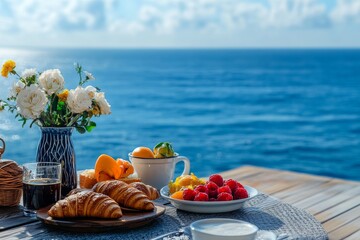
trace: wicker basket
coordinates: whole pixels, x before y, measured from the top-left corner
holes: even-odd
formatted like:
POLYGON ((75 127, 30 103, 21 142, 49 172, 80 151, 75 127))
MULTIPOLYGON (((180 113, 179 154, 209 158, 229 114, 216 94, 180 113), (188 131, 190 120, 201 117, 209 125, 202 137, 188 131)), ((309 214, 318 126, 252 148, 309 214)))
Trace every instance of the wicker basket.
MULTIPOLYGON (((15 206, 19 205, 22 193, 22 169, 14 161, 8 160, 0 160, 0 206, 15 206)), ((0 158, 5 149, 5 145, 2 139, 0 139, 4 146, 3 148, 0 148, 0 158)))
POLYGON ((22 169, 14 161, 8 160, 0 160, 0 206, 15 206, 19 205, 22 193, 22 169))

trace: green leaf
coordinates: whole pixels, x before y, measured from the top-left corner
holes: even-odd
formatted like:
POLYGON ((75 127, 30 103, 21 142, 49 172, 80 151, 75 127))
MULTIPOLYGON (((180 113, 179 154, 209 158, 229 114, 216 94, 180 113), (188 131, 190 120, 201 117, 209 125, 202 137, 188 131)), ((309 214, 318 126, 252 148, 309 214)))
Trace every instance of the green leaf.
POLYGON ((91 132, 96 126, 86 126, 86 128, 87 132, 91 132))
POLYGON ((52 103, 50 104, 52 104, 52 108, 53 110, 57 109, 59 100, 58 96, 54 94, 52 103))
POLYGON ((25 125, 27 120, 26 119, 22 119, 23 121, 22 127, 26 126, 25 125))
POLYGON ((90 126, 96 127, 97 126, 95 122, 91 121, 89 123, 90 126))
POLYGON ((57 111, 63 111, 65 108, 65 103, 61 101, 59 103, 58 101, 57 107, 57 111))
POLYGON ((87 125, 87 119, 83 117, 82 118, 80 125, 87 125))
POLYGON ((87 130, 83 127, 76 127, 76 129, 80 134, 84 134, 86 131, 87 130))
POLYGON ((31 129, 32 125, 39 119, 35 119, 31 122, 30 127, 31 129))

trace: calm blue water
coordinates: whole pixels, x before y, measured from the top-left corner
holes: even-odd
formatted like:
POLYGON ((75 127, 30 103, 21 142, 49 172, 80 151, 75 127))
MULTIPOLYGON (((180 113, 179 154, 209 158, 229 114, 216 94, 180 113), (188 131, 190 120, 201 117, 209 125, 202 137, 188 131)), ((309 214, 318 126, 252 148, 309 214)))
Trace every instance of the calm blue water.
MULTIPOLYGON (((75 86, 77 78, 73 69, 73 62, 79 62, 97 78, 94 84, 103 90, 112 106, 112 115, 95 119, 98 126, 92 133, 83 135, 75 134, 73 140, 76 148, 78 169, 92 168, 97 156, 102 153, 125 158, 136 146, 143 145, 151 147, 160 141, 171 141, 177 152, 190 158, 193 172, 203 176, 248 164, 272 168, 284 169, 356 180, 360 180, 360 50, 42 50, 29 52, 8 50, 0 50, 1 61, 11 58, 18 62, 18 70, 34 66, 41 70, 60 67, 69 87, 75 86)), ((9 113, 0 113, 0 135, 9 141, 5 157, 22 163, 34 160, 36 149, 40 134, 37 128, 22 128, 9 113)), ((2 79, 0 83, 0 97, 6 96, 10 81, 2 79)))

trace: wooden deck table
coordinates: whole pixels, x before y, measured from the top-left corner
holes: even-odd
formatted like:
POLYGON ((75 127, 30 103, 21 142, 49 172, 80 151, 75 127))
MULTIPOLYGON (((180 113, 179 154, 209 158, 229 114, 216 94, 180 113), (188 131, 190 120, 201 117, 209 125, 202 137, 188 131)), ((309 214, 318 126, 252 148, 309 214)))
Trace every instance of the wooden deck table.
POLYGON ((321 222, 330 239, 337 240, 343 239, 360 240, 360 182, 347 181, 338 179, 297 173, 286 171, 269 169, 250 166, 245 166, 222 173, 225 178, 232 178, 240 181, 247 185, 250 185, 267 194, 278 198, 294 206, 305 210, 314 215, 317 220, 321 222))
MULTIPOLYGON (((343 239, 356 240, 360 239, 360 183, 325 177, 316 176, 285 171, 262 168, 250 166, 245 166, 221 173, 226 178, 232 178, 238 180, 247 185, 252 186, 265 193, 278 198, 299 208, 304 209, 314 215, 317 220, 321 222, 324 228, 328 233, 330 239, 338 240, 343 239)), ((20 239, 37 237, 46 238, 47 227, 35 219, 23 217, 21 207, 3 208, 0 207, 0 239, 20 239)))

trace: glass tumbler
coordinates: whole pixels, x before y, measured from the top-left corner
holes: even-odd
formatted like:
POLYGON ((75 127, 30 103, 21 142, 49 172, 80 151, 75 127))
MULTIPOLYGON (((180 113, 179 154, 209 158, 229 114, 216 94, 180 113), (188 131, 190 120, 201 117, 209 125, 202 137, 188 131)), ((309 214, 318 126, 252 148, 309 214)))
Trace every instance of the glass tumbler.
POLYGON ((36 216, 36 210, 45 207, 54 203, 61 199, 61 163, 45 162, 38 163, 28 163, 23 165, 23 197, 24 215, 33 217, 36 216))

